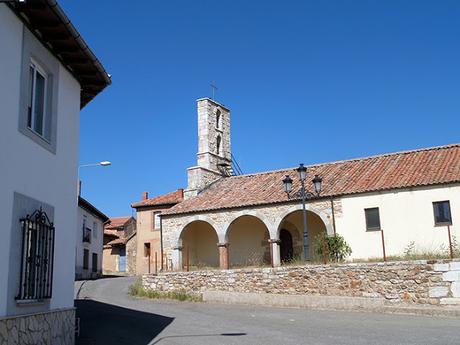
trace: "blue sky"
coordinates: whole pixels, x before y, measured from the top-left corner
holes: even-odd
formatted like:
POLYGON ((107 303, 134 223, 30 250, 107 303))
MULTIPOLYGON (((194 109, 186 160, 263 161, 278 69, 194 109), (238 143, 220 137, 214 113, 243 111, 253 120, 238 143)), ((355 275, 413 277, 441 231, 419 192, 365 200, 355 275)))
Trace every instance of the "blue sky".
POLYGON ((244 172, 248 173, 296 166, 300 161, 307 164, 352 158, 402 150, 460 142, 460 41, 460 2, 455 0, 434 1, 361 1, 357 0, 323 1, 247 1, 243 0, 201 1, 155 1, 63 0, 59 3, 112 76, 113 84, 81 111, 80 164, 109 160, 114 164, 106 168, 85 168, 81 170, 83 196, 111 217, 131 214, 130 203, 139 199, 144 190, 154 196, 186 186, 186 169, 196 164, 197 138, 196 99, 211 95, 211 81, 218 85, 216 100, 232 109, 232 150, 244 172))

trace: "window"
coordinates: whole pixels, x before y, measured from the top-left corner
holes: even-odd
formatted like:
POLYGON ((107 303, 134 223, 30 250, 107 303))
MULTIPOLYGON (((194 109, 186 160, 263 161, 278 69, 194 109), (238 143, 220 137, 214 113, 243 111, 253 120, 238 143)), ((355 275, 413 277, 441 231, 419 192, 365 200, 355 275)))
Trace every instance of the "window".
POLYGON ((45 212, 40 209, 36 211, 31 215, 20 220, 22 231, 21 273, 20 277, 19 292, 16 298, 18 301, 47 299, 52 297, 53 262, 54 240, 55 228, 45 212))
POLYGON ((150 243, 144 243, 144 257, 150 257, 150 243))
POLYGON ((433 202, 434 217, 435 223, 436 226, 447 225, 452 225, 452 221, 450 207, 450 202, 448 201, 440 201, 438 202, 433 202))
POLYGON ((94 221, 93 224, 93 228, 92 230, 93 234, 93 238, 96 239, 97 239, 98 234, 97 233, 98 231, 97 222, 94 221))
POLYGON ((83 242, 91 243, 91 229, 86 226, 86 218, 84 215, 82 230, 83 234, 82 239, 83 242))
POLYGON ((160 229, 161 225, 161 223, 160 212, 155 212, 154 214, 153 212, 154 226, 154 230, 156 230, 160 229))
POLYGON ((219 156, 220 152, 221 140, 221 136, 217 136, 216 143, 216 152, 219 156))
POLYGON ((216 115, 216 128, 220 129, 221 113, 222 112, 218 109, 217 108, 216 115))
POLYGON ((89 250, 87 249, 83 249, 83 269, 88 270, 89 266, 89 250))
POLYGON ((379 208, 375 207, 377 208, 371 208, 365 209, 366 226, 366 230, 369 231, 376 231, 381 230, 380 219, 379 212, 379 208))
POLYGON ((43 69, 38 66, 35 62, 31 62, 29 69, 29 89, 27 115, 27 126, 38 135, 50 141, 50 129, 48 124, 46 104, 47 94, 47 76, 43 69))
POLYGON ((98 270, 98 257, 97 253, 92 253, 92 272, 97 272, 98 270))

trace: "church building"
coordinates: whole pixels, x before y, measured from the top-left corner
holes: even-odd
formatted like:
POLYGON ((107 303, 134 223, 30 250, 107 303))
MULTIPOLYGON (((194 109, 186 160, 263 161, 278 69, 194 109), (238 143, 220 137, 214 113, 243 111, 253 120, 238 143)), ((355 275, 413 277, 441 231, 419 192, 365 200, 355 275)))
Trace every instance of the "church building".
POLYGON ((264 264, 276 266, 295 259, 306 257, 315 261, 314 239, 321 233, 331 236, 338 234, 343 236, 352 249, 351 259, 363 259, 382 258, 384 249, 387 255, 402 255, 409 246, 414 251, 446 252, 449 247, 449 235, 454 242, 460 235, 460 144, 442 146, 306 166, 306 187, 312 197, 306 201, 308 242, 304 248, 303 234, 304 230, 302 204, 297 193, 301 186, 296 168, 241 175, 235 175, 232 162, 230 134, 230 109, 210 98, 198 99, 198 144, 197 165, 188 169, 188 186, 184 193, 184 200, 161 213, 163 253, 172 261, 174 269, 182 269, 186 263, 197 268, 218 267, 223 268, 251 266, 264 264), (322 179, 321 191, 317 195, 312 179, 322 179), (287 194, 283 181, 292 179, 292 192, 287 194))

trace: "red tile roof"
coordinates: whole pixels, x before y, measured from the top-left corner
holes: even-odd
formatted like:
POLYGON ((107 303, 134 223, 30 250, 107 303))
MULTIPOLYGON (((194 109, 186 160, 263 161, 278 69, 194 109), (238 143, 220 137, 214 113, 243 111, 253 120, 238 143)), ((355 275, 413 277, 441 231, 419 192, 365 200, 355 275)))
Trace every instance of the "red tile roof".
POLYGON ((109 219, 105 224, 105 228, 106 230, 115 229, 125 226, 128 221, 134 217, 128 216, 124 217, 114 217, 109 219))
POLYGON ((139 201, 131 204, 131 207, 136 208, 154 206, 173 205, 179 203, 183 201, 183 189, 177 189, 179 190, 162 195, 152 198, 144 200, 139 201))
MULTIPOLYGON (((325 197, 345 195, 376 191, 386 190, 460 182, 460 144, 407 151, 349 160, 308 166, 308 172, 307 181, 310 181, 317 174, 322 177, 323 183, 321 196, 325 197)), ((222 178, 215 182, 195 197, 185 200, 162 214, 174 214, 200 212, 205 211, 267 204, 288 202, 289 200, 283 189, 282 179, 288 173, 293 180, 293 192, 300 190, 300 183, 294 167, 290 169, 222 178)), ((308 187, 312 187, 312 183, 308 182, 308 187)))

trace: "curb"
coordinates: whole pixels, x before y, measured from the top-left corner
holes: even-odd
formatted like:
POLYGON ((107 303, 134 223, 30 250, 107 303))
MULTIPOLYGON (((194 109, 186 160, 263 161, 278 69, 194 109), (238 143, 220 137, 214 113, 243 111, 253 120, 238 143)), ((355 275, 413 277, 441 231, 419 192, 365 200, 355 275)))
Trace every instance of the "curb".
POLYGON ((437 317, 460 318, 460 307, 442 306, 431 306, 406 304, 388 305, 385 299, 381 298, 350 297, 336 296, 289 295, 283 294, 257 293, 247 293, 214 291, 203 291, 203 302, 227 304, 239 304, 269 306, 273 307, 302 308, 317 310, 335 310, 348 311, 371 312, 394 314, 402 314, 417 315, 437 317))

